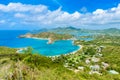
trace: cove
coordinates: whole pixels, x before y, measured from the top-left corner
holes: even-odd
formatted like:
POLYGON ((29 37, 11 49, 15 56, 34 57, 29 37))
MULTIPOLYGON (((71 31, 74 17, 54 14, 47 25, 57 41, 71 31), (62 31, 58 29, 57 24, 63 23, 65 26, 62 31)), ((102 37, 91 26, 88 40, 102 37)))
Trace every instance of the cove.
POLYGON ((18 38, 19 35, 27 33, 27 31, 21 30, 12 30, 14 31, 10 30, 12 31, 8 30, 3 30, 5 31, 0 31, 0 46, 5 46, 13 48, 17 48, 32 47, 34 50, 34 52, 38 53, 45 56, 54 56, 64 54, 70 53, 79 49, 81 47, 72 44, 72 40, 62 40, 56 41, 52 44, 47 44, 47 42, 48 40, 33 39, 31 38, 18 38))

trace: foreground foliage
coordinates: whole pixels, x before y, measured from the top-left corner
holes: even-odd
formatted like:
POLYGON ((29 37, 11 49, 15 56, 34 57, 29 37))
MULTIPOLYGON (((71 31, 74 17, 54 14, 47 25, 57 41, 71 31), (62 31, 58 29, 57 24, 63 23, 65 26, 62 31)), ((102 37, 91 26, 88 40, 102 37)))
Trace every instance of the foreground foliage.
POLYGON ((0 54, 4 54, 7 53, 13 56, 4 55, 4 57, 2 56, 0 56, 0 80, 120 80, 120 75, 113 74, 109 74, 108 71, 109 70, 115 70, 119 72, 120 74, 120 57, 119 59, 120 53, 120 47, 118 42, 120 41, 119 38, 115 37, 111 38, 107 36, 104 36, 104 38, 100 38, 100 37, 92 41, 87 41, 89 42, 83 41, 75 41, 75 44, 78 45, 82 44, 83 46, 83 48, 75 53, 76 54, 62 55, 58 57, 47 57, 37 54, 32 54, 32 52, 31 48, 27 48, 29 49, 23 54, 16 54, 16 50, 18 49, 13 49, 4 47, 0 47, 0 54), (104 48, 102 48, 101 53, 103 56, 104 57, 100 57, 100 61, 96 63, 98 64, 101 65, 101 62, 107 62, 110 66, 105 70, 101 70, 102 75, 94 74, 88 74, 90 70, 88 65, 92 65, 97 64, 92 62, 90 64, 86 64, 85 61, 87 58, 91 58, 96 54, 98 46, 99 48, 100 46, 104 46, 104 48), (82 66, 86 69, 78 71, 77 73, 73 70, 75 70, 79 67, 77 66, 82 66), (68 63, 69 67, 64 67, 65 63, 68 63), (114 42, 112 41, 115 40, 114 42), (14 54, 16 55, 13 55, 14 54), (75 65, 72 65, 73 64, 75 65))

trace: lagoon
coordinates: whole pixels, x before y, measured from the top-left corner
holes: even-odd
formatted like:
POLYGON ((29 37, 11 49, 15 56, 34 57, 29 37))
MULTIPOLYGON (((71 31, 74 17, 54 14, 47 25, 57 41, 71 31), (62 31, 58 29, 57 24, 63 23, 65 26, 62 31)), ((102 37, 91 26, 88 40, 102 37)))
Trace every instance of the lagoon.
POLYGON ((74 45, 72 44, 72 40, 62 40, 56 41, 52 44, 47 44, 47 42, 48 40, 33 39, 31 38, 18 38, 19 35, 27 33, 29 31, 21 30, 1 30, 0 33, 0 46, 4 46, 12 48, 20 48, 27 47, 31 47, 33 48, 35 53, 38 53, 45 56, 54 56, 58 55, 65 54, 75 51, 79 49, 79 46, 74 45))

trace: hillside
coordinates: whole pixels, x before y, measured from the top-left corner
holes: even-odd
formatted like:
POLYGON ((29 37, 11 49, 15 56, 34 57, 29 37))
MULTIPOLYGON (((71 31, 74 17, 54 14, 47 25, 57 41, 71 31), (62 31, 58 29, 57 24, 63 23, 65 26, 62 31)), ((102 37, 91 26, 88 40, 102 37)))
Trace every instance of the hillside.
MULTIPOLYGON (((119 29, 104 29, 106 30, 101 30, 95 31, 95 30, 92 32, 97 32, 101 34, 97 35, 93 35, 94 39, 89 41, 81 40, 74 40, 74 44, 77 45, 81 45, 81 49, 76 52, 73 55, 73 53, 66 55, 62 55, 54 57, 48 57, 37 54, 32 52, 32 48, 28 48, 23 54, 18 54, 16 53, 17 49, 8 48, 4 47, 0 47, 0 64, 1 62, 0 69, 1 67, 0 74, 0 79, 16 80, 22 79, 23 80, 68 80, 72 79, 70 80, 120 80, 120 57, 119 59, 120 53, 120 44, 119 29), (114 34, 119 34, 115 36, 105 33, 111 33, 112 35, 112 32, 118 32, 114 34), (3 56, 4 53, 4 58, 3 56)), ((73 36, 69 34, 61 34, 55 33, 56 30, 57 33, 57 31, 61 32, 64 31, 77 32, 81 31, 81 29, 71 28, 73 27, 70 27, 66 28, 59 28, 52 30, 50 30, 46 32, 42 32, 35 34, 27 33, 29 34, 21 35, 21 37, 26 38, 39 38, 48 39, 50 38, 52 42, 58 40, 64 40, 72 38, 73 36), (54 31, 54 33, 52 32, 53 31, 54 31)), ((80 36, 83 37, 88 37, 86 36, 80 36)))
POLYGON ((4 79, 3 80, 7 78, 9 80, 20 80, 18 79, 27 80, 57 80, 81 80, 120 80, 120 74, 119 76, 120 70, 120 63, 119 65, 120 58, 119 60, 120 53, 119 49, 120 49, 119 45, 116 45, 116 43, 120 41, 118 37, 116 36, 112 38, 111 37, 113 36, 107 36, 107 35, 103 37, 105 38, 100 38, 103 36, 100 36, 96 37, 96 39, 92 41, 85 41, 85 42, 77 40, 75 42, 76 45, 82 45, 83 47, 83 48, 75 53, 76 54, 63 55, 56 57, 48 57, 37 54, 36 53, 32 54, 31 49, 32 48, 28 48, 23 54, 16 54, 16 49, 13 49, 4 47, 0 47, 0 60, 1 65, 0 68, 1 68, 0 72, 0 79, 4 79), (14 55, 12 56, 4 55, 4 58, 1 54, 9 53, 9 52, 11 53, 8 55, 14 55), (114 74, 108 71, 113 70, 118 71, 114 74), (97 66, 97 70, 95 67, 95 70, 91 68, 93 66, 97 66), (115 43, 113 41, 114 39, 115 43), (12 54, 14 53, 15 55, 12 54))
POLYGON ((83 33, 96 34, 105 34, 114 35, 112 36, 117 35, 119 36, 120 33, 120 29, 115 28, 111 28, 99 30, 96 30, 84 29, 77 28, 70 26, 67 27, 61 27, 50 29, 43 29, 32 31, 30 32, 32 33, 36 33, 36 34, 44 32, 51 32, 59 34, 68 34, 73 35, 77 37, 82 35, 83 33))
POLYGON ((54 41, 61 40, 65 40, 72 39, 74 37, 72 35, 66 34, 59 34, 51 32, 43 32, 35 34, 28 33, 24 35, 21 35, 18 37, 23 38, 37 38, 48 39, 49 40, 48 43, 50 44, 54 42, 54 41))

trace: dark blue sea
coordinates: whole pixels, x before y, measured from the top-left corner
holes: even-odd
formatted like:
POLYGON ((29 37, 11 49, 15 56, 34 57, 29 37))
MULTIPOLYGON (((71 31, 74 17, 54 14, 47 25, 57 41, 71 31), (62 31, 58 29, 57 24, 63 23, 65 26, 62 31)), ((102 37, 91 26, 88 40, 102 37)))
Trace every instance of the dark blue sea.
POLYGON ((72 44, 72 40, 64 40, 56 41, 55 43, 51 44, 47 44, 47 40, 34 39, 30 38, 32 39, 28 38, 18 38, 19 35, 27 33, 29 31, 21 30, 0 30, 0 46, 4 46, 12 48, 18 48, 31 47, 35 50, 33 51, 42 55, 49 56, 53 56, 57 55, 66 54, 74 51, 79 49, 79 46, 76 46, 72 44))

